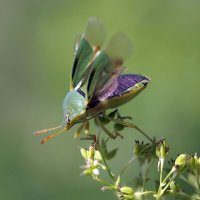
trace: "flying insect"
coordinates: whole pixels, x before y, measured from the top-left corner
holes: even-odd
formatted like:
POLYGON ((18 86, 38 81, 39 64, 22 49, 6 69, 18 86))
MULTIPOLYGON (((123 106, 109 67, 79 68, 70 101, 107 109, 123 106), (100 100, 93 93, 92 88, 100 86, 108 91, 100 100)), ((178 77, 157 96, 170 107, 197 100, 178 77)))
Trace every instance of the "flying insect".
POLYGON ((98 125, 105 132, 109 135, 109 137, 114 139, 116 136, 111 133, 103 124, 101 118, 103 117, 108 120, 122 125, 126 127, 134 128, 138 130, 149 139, 151 140, 143 131, 133 124, 123 121, 122 118, 110 117, 112 116, 105 113, 109 109, 116 109, 120 106, 127 103, 145 89, 150 80, 148 77, 137 74, 122 74, 125 68, 124 66, 124 62, 131 53, 132 46, 127 36, 122 32, 114 34, 105 46, 104 44, 106 37, 106 30, 102 22, 98 19, 92 16, 88 21, 86 28, 76 43, 74 49, 74 61, 72 69, 70 86, 70 90, 66 95, 63 102, 63 107, 64 117, 61 125, 53 128, 45 129, 35 132, 36 135, 41 133, 48 132, 53 130, 60 129, 58 132, 51 134, 42 140, 41 144, 61 133, 68 130, 74 125, 79 123, 78 134, 83 128, 88 132, 90 119, 94 118, 98 125))

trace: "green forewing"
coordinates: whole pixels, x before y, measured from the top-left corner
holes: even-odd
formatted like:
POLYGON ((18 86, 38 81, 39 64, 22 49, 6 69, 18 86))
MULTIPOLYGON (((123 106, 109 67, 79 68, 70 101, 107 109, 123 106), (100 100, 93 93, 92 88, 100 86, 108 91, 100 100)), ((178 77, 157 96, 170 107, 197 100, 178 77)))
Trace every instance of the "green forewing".
POLYGON ((94 61, 92 65, 92 69, 91 73, 89 77, 87 88, 88 95, 89 99, 93 94, 96 86, 99 81, 101 81, 102 77, 102 74, 105 69, 110 67, 112 64, 110 59, 106 53, 104 52, 106 51, 101 51, 97 56, 94 61))
POLYGON ((75 46, 75 58, 73 67, 72 72, 72 85, 74 89, 82 79, 86 79, 88 77, 83 77, 89 73, 86 73, 86 72, 92 62, 94 57, 97 52, 97 49, 100 49, 101 46, 105 40, 106 35, 106 31, 101 21, 94 17, 90 17, 85 30, 80 39, 75 46))
POLYGON ((82 77, 82 76, 87 68, 88 64, 90 61, 93 54, 93 50, 91 46, 87 40, 83 37, 82 37, 79 42, 77 51, 75 57, 74 63, 72 71, 72 82, 73 87, 77 87, 76 86, 80 81, 82 77))

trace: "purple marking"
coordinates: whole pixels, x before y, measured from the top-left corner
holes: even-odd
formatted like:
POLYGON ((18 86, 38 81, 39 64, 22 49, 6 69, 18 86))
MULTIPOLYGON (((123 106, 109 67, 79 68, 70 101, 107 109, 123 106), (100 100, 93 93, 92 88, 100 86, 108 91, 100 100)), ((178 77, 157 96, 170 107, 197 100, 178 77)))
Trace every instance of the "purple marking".
MULTIPOLYGON (((150 81, 150 79, 144 76, 136 74, 122 74, 124 75, 120 75, 117 80, 117 87, 113 87, 114 90, 112 92, 109 90, 103 94, 97 97, 93 97, 89 105, 89 107, 94 107, 100 102, 112 97, 119 96, 129 88, 140 82, 145 80, 150 81)), ((148 83, 147 81, 146 84, 148 83)))
POLYGON ((151 80, 146 77, 141 75, 135 74, 123 74, 118 77, 118 84, 117 88, 113 91, 112 95, 110 95, 106 98, 110 98, 115 96, 119 96, 125 91, 129 88, 140 82, 145 80, 149 81, 151 80))

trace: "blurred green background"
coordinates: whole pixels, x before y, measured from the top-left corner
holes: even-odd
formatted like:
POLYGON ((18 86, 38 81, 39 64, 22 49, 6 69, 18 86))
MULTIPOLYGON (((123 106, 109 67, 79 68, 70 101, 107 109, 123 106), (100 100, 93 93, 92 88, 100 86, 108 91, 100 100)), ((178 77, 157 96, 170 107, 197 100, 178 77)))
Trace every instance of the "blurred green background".
MULTIPOLYGON (((136 124, 151 135, 159 138, 166 137, 171 147, 170 158, 180 153, 187 153, 200 152, 199 138, 200 126, 200 88, 200 0, 170 0, 166 1, 154 0, 109 0, 93 1, 87 0, 83 1, 57 0, 0 0, 0 86, 1 90, 0 107, 1 114, 0 119, 1 124, 0 145, 0 199, 5 200, 46 199, 50 200, 79 199, 116 199, 111 192, 102 193, 99 189, 100 185, 89 178, 78 176, 81 172, 79 167, 84 164, 77 146, 83 146, 87 147, 89 142, 80 142, 73 139, 74 128, 66 134, 62 134, 44 145, 38 143, 44 136, 33 137, 32 132, 41 128, 52 127, 61 123, 62 119, 62 101, 69 88, 69 76, 73 61, 73 49, 75 35, 84 30, 88 17, 96 16, 102 20, 107 28, 110 35, 118 31, 124 31, 130 38, 134 45, 134 51, 132 57, 126 62, 127 72, 144 74, 149 76, 152 80, 147 89, 135 99, 120 109, 123 114, 132 116, 136 124)), ((138 132, 128 129, 124 131, 125 139, 112 142, 111 146, 120 148, 117 158, 110 162, 116 174, 126 160, 130 158, 135 139, 142 138, 138 132)), ((128 184, 132 181, 131 177, 137 175, 134 164, 126 174, 128 184)))

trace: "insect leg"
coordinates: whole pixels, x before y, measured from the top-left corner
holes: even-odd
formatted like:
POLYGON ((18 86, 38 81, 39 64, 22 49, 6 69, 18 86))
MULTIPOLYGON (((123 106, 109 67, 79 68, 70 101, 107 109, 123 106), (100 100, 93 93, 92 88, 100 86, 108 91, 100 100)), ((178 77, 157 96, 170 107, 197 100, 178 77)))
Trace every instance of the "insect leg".
POLYGON ((84 125, 85 125, 84 128, 85 134, 88 135, 89 131, 89 121, 90 120, 86 121, 84 125))
POLYGON ((76 139, 80 139, 80 136, 81 132, 83 129, 85 125, 85 123, 82 123, 76 131, 74 135, 75 140, 76 139))
POLYGON ((82 140, 92 140, 93 142, 94 145, 97 141, 97 139, 96 135, 92 134, 89 134, 85 137, 79 139, 82 140))
POLYGON ((110 138, 115 139, 116 139, 116 135, 114 135, 103 125, 98 116, 95 118, 97 125, 99 125, 100 129, 101 127, 102 129, 110 138))
POLYGON ((87 122, 82 123, 76 131, 74 135, 75 140, 76 139, 80 139, 80 135, 82 130, 84 129, 85 134, 88 135, 89 131, 89 121, 85 121, 87 122))
POLYGON ((123 121, 119 119, 115 119, 108 116, 104 114, 103 115, 104 117, 109 120, 122 125, 126 127, 133 128, 137 130, 138 131, 147 138, 150 142, 154 143, 156 142, 147 135, 147 134, 134 124, 132 123, 123 121))

